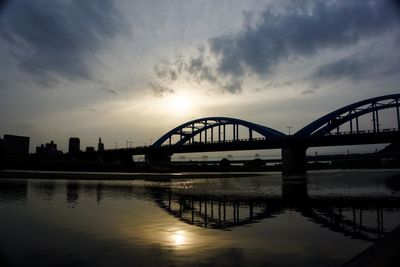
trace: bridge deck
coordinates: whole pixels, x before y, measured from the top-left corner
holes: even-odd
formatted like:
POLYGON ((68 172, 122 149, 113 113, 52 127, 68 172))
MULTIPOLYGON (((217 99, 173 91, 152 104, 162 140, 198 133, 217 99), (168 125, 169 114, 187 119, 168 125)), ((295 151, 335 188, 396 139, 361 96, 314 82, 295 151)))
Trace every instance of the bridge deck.
POLYGON ((388 143, 400 142, 400 132, 396 128, 395 130, 375 132, 367 131, 356 133, 346 133, 321 136, 308 136, 304 137, 298 136, 285 136, 268 139, 245 139, 221 142, 201 142, 185 145, 176 146, 174 145, 167 145, 159 147, 146 146, 140 147, 121 149, 112 149, 104 151, 107 153, 121 153, 133 155, 142 155, 150 153, 165 153, 169 154, 182 153, 205 152, 228 151, 250 150, 269 149, 279 149, 292 146, 313 147, 331 146, 354 145, 388 143))

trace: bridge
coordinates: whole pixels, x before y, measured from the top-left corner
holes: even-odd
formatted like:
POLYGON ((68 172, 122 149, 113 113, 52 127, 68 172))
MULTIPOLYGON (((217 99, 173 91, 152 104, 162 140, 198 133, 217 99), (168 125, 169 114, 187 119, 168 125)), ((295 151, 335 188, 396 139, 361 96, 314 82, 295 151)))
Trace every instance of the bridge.
POLYGON ((400 94, 392 94, 368 99, 354 103, 331 112, 312 122, 292 135, 288 135, 272 128, 235 118, 223 117, 209 117, 193 120, 180 125, 169 131, 162 136, 151 145, 146 147, 138 147, 123 149, 106 150, 106 153, 111 153, 132 157, 132 155, 145 155, 147 163, 154 164, 162 164, 170 162, 172 155, 178 153, 207 152, 248 150, 271 149, 282 149, 282 171, 284 175, 302 174, 306 172, 306 150, 311 147, 351 145, 372 144, 400 142, 400 114, 399 110, 400 94), (385 117, 385 122, 389 119, 388 127, 382 127, 382 113, 385 117))

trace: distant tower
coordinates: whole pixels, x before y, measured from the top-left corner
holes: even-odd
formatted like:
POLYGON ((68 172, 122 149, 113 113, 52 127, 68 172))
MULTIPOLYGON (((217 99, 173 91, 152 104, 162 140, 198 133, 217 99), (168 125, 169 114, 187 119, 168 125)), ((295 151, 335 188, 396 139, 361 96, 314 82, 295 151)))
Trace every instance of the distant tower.
POLYGON ((71 137, 69 140, 69 142, 68 153, 72 155, 76 154, 80 152, 80 139, 77 137, 71 137))
POLYGON ((99 138, 98 146, 98 150, 99 152, 104 151, 104 145, 101 140, 101 138, 99 138))

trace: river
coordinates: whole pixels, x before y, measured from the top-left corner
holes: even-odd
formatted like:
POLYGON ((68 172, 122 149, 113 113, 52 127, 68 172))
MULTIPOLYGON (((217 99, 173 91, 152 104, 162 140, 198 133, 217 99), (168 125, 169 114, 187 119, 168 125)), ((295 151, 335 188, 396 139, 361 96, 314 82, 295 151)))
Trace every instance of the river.
POLYGON ((116 180, 5 179, 0 179, 0 266, 209 266, 338 266, 348 261, 400 224, 400 170, 354 170, 350 171, 317 171, 308 173, 305 177, 285 179, 278 173, 264 173, 259 176, 219 178, 219 174, 209 175, 205 178, 179 179, 161 174, 156 179, 116 180))

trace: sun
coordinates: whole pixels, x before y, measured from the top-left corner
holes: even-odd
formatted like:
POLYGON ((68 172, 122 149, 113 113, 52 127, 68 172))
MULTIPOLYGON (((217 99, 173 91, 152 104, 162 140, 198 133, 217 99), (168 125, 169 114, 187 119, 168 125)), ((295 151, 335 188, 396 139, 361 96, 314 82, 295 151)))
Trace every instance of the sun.
POLYGON ((168 110, 172 112, 176 115, 185 114, 189 112, 191 112, 193 104, 190 97, 186 95, 172 95, 168 97, 167 96, 166 103, 167 101, 168 110))

